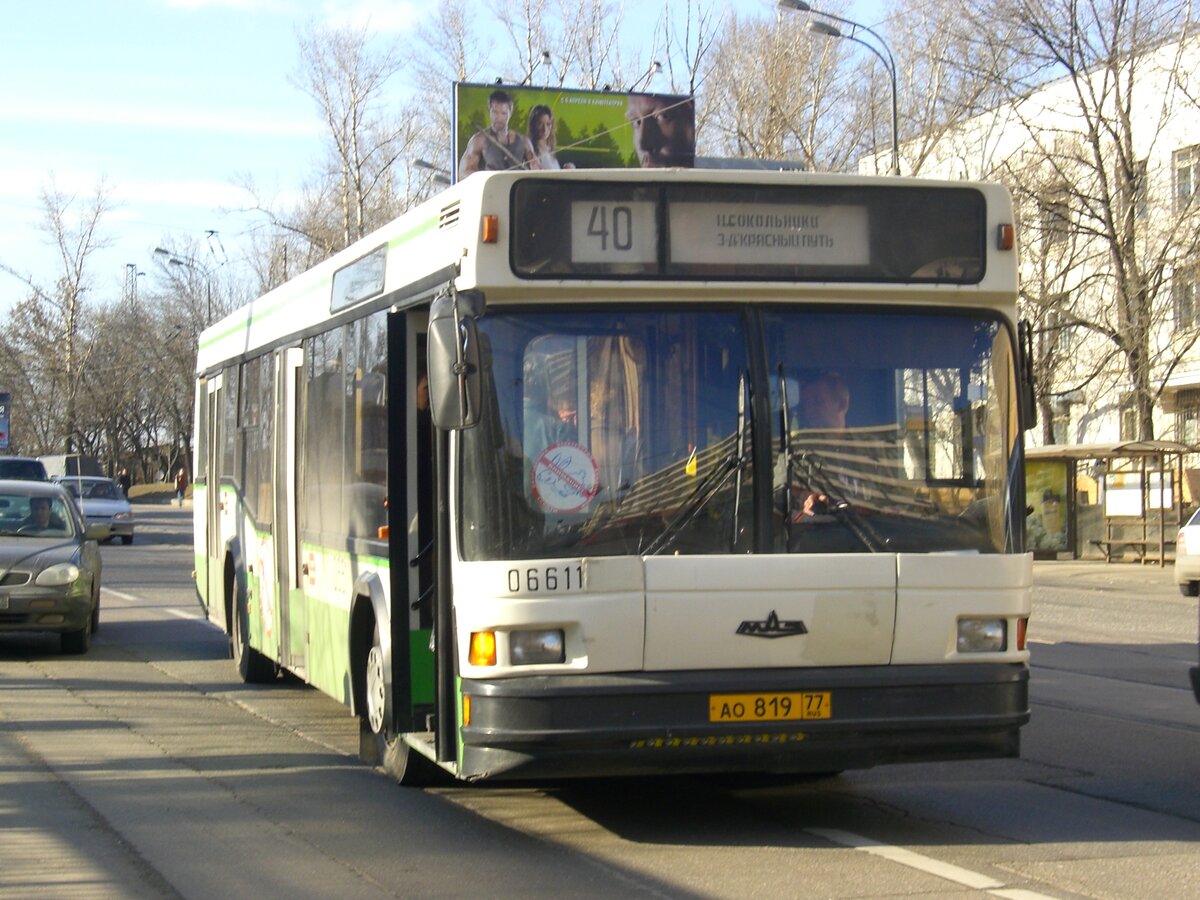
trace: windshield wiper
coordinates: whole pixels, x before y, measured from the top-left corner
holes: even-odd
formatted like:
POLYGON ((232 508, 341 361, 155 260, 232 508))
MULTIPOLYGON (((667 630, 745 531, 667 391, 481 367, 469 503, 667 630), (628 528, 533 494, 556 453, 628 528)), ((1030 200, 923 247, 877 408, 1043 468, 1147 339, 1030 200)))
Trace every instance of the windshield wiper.
POLYGON ((796 461, 803 468, 805 476, 803 482, 808 489, 817 491, 826 498, 826 511, 837 516, 863 545, 870 552, 882 552, 888 541, 880 536, 875 530, 853 507, 850 502, 835 491, 829 478, 824 474, 822 458, 813 450, 795 451, 789 449, 789 470, 796 461))
MULTIPOLYGON (((706 477, 698 484, 680 510, 664 527, 661 533, 644 551, 645 555, 656 555, 670 545, 686 525, 692 522, 714 496, 722 490, 731 475, 742 472, 748 463, 746 451, 746 440, 749 424, 746 399, 746 377, 744 371, 739 375, 738 388, 736 444, 733 451, 720 461, 706 477)), ((731 553, 736 545, 739 517, 742 478, 738 477, 735 487, 731 544, 731 553)))

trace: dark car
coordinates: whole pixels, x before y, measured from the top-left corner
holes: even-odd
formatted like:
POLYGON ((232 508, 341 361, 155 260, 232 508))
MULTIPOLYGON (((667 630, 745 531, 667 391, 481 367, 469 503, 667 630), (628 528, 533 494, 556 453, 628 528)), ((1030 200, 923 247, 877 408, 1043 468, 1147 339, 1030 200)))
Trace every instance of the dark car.
POLYGON ((98 628, 101 575, 101 556, 97 541, 109 537, 108 525, 85 525, 73 499, 62 487, 47 482, 0 480, 0 633, 21 632, 58 632, 63 653, 85 653, 89 647, 92 633, 98 628))
POLYGON ((0 456, 0 480, 29 480, 45 482, 49 480, 48 474, 44 464, 38 459, 28 457, 10 456, 0 456))

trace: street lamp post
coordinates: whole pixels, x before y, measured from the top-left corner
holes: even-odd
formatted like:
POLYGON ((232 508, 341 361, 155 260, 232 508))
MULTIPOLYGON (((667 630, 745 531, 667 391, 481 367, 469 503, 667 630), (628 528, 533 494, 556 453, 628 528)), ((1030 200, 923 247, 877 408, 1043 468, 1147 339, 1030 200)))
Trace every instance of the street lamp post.
POLYGON ((157 247, 153 251, 154 255, 162 257, 170 265, 182 266, 200 274, 204 277, 206 288, 206 314, 204 324, 205 328, 212 322, 212 274, 210 270, 201 265, 193 258, 177 254, 161 247, 157 247))
POLYGON ((828 22, 810 19, 807 24, 807 29, 814 33, 833 38, 844 38, 864 46, 878 58, 889 75, 891 92, 891 164, 889 175, 900 175, 898 140, 897 107, 897 73, 893 56, 886 42, 871 28, 838 15, 817 10, 802 0, 776 0, 780 8, 801 12, 809 12, 850 26, 851 30, 848 34, 828 22), (860 31, 870 35, 878 43, 879 47, 858 37, 856 33, 860 31))

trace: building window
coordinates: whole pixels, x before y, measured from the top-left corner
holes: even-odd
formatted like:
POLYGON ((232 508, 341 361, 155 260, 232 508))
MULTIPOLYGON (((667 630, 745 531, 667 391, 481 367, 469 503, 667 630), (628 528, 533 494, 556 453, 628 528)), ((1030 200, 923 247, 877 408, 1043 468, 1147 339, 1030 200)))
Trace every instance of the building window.
POLYGON ((1197 308, 1197 282, 1200 278, 1200 267, 1192 266, 1178 269, 1172 278, 1172 298, 1176 330, 1191 330, 1200 325, 1200 312, 1197 308))
POLYGON ((1180 390, 1176 396, 1175 421, 1176 440, 1182 443, 1191 444, 1200 443, 1200 389, 1180 390))
POLYGON ((1181 213, 1187 210, 1192 203, 1195 194, 1200 185, 1200 145, 1195 145, 1176 151, 1173 156, 1174 170, 1174 192, 1176 212, 1181 213))
POLYGON ((1070 415, 1071 401, 1066 398, 1054 399, 1052 406, 1052 427, 1054 442, 1059 444, 1069 443, 1070 427, 1070 415))
POLYGON ((1120 402, 1120 441, 1134 441, 1140 439, 1136 404, 1133 395, 1125 395, 1120 402))
POLYGON ((1145 220, 1148 215, 1148 173, 1147 160, 1143 159, 1134 162, 1131 185, 1120 184, 1121 195, 1127 209, 1132 204, 1136 220, 1145 220))
POLYGON ((1042 236, 1045 246, 1059 246, 1066 242, 1070 228, 1069 200, 1065 190, 1058 190, 1047 193, 1039 199, 1039 222, 1042 236))
POLYGON ((1049 336, 1045 349, 1062 357, 1066 357, 1071 354, 1074 343, 1074 326, 1072 317, 1059 310, 1065 308, 1069 297, 1065 294, 1052 295, 1049 305, 1053 308, 1047 313, 1046 324, 1046 330, 1049 336))

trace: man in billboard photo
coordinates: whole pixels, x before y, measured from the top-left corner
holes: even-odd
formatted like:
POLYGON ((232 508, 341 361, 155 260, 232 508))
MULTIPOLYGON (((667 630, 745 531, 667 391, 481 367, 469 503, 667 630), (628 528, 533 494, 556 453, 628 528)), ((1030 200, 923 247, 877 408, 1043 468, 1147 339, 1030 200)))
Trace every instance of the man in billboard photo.
POLYGON ((489 94, 488 103, 491 126, 474 134, 468 142, 459 164, 458 176, 462 178, 480 170, 503 170, 515 168, 539 168, 531 143, 522 133, 508 129, 513 109, 513 98, 507 91, 498 89, 489 94))
POLYGON ((692 98, 642 94, 629 94, 627 102, 626 115, 633 127, 634 148, 641 167, 693 167, 695 158, 695 140, 694 107, 692 98))

